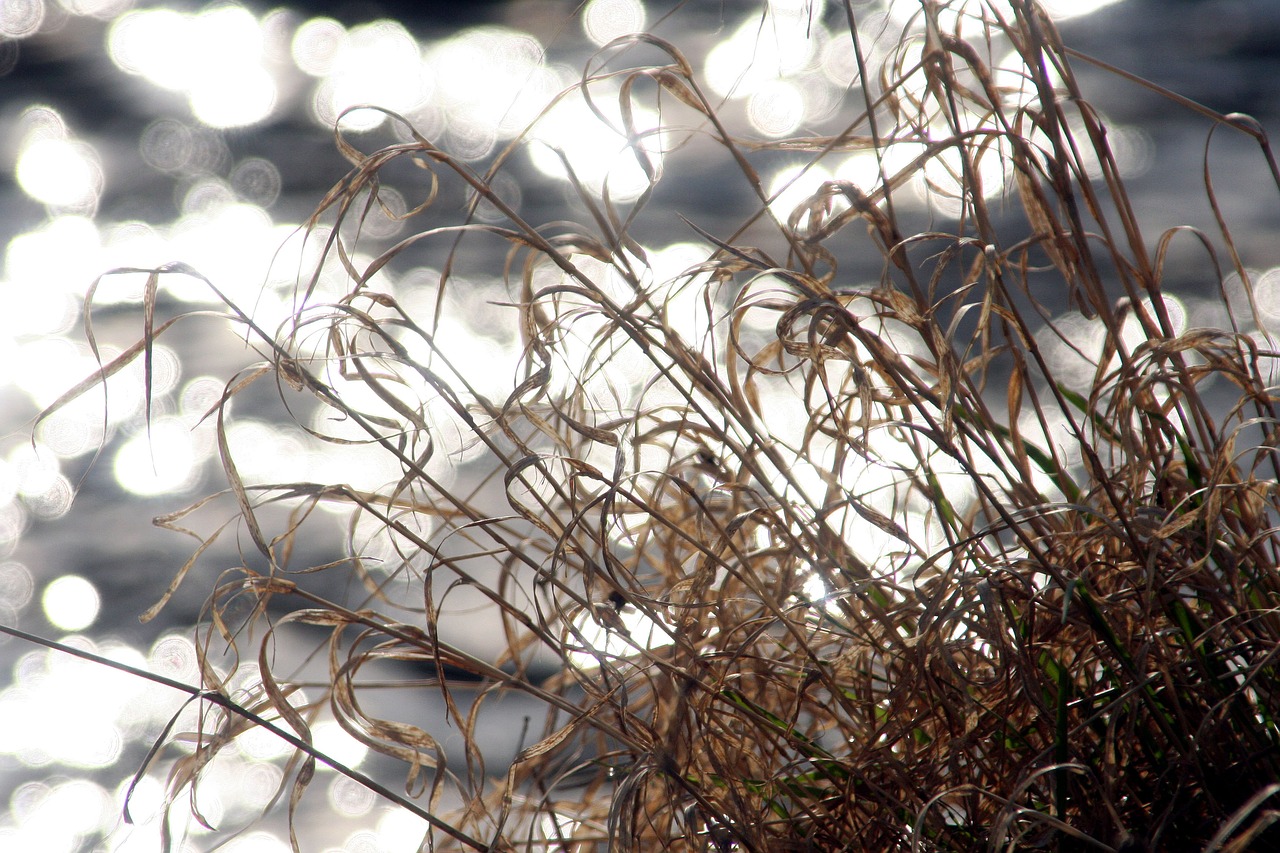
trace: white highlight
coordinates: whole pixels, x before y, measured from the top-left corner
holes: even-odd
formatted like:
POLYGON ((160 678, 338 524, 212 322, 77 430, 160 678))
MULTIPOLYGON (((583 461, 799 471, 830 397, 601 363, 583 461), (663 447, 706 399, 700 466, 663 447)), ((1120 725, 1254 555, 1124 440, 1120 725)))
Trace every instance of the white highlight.
POLYGON ((638 0, 591 0, 582 12, 582 24, 584 32, 593 43, 602 46, 616 38, 644 30, 646 11, 643 3, 638 0))
POLYGON ((94 585, 79 575, 64 575, 49 583, 42 596, 42 605, 47 619, 56 627, 65 631, 80 631, 92 625, 98 616, 100 605, 100 597, 94 585))
POLYGON ((261 22, 241 5, 218 5, 195 15, 164 9, 141 10, 125 14, 116 20, 109 32, 108 49, 113 61, 124 71, 144 77, 157 86, 186 94, 195 117, 210 127, 234 127, 255 124, 271 114, 278 96, 275 80, 265 67, 263 28, 261 22))

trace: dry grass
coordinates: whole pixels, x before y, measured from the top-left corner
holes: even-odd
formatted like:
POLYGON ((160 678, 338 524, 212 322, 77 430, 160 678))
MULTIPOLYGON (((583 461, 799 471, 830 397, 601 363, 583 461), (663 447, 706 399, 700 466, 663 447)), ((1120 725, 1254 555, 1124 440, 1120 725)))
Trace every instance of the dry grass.
MULTIPOLYGON (((317 210, 329 266, 345 265, 346 293, 307 304, 279 334, 242 320, 269 362, 228 384, 228 401, 252 382, 275 381, 293 412, 307 396, 397 461, 403 476, 375 491, 337 483, 250 484, 223 451, 237 518, 258 554, 220 579, 207 611, 207 649, 233 648, 261 670, 258 692, 229 696, 229 677, 207 667, 210 708, 201 749, 174 767, 170 790, 198 784, 203 763, 247 728, 237 705, 274 721, 302 744, 287 798, 296 805, 311 777, 310 727, 326 716, 409 771, 403 805, 432 816, 429 850, 702 850, 1257 849, 1275 818, 1280 739, 1276 416, 1269 339, 1252 326, 1178 329, 1161 294, 1166 250, 1181 240, 1250 282, 1208 180, 1204 189, 1221 229, 1143 234, 1096 115, 1050 22, 1022 0, 955 20, 927 1, 918 28, 874 67, 848 13, 845 43, 872 85, 840 134, 770 142, 734 136, 675 44, 639 37, 610 45, 589 67, 583 86, 612 85, 620 104, 658 110, 672 162, 686 149, 732 161, 757 201, 704 259, 671 281, 656 278, 641 240, 650 194, 623 205, 581 190, 582 222, 529 223, 488 189, 523 140, 479 174, 404 125, 408 141, 365 155, 339 137, 353 168, 317 210), (359 267, 353 236, 385 169, 417 165, 432 194, 466 191, 502 216, 427 227, 359 267), (885 151, 920 142, 908 161, 885 159, 876 186, 830 181, 781 222, 769 208, 755 164, 777 149, 818 162, 837 151, 885 151), (504 290, 481 293, 522 354, 513 364, 458 364, 446 344, 457 277, 502 256, 504 290), (511 766, 487 766, 475 727, 484 708, 512 692, 540 707, 511 766), (376 270, 423 246, 449 259, 427 311, 376 289, 376 270), (327 632, 327 687, 293 708, 297 660, 276 659, 276 638, 297 622, 327 632), (351 508, 351 556, 323 566, 292 566, 289 554, 311 525, 334 523, 318 504, 351 508), (401 673, 411 697, 427 672, 466 750, 452 763, 438 738, 449 729, 365 681, 366 671, 401 673), (945 217, 901 201, 918 173, 953 193, 945 217), (856 253, 883 259, 879 281, 856 283, 839 266, 856 253), (1064 299, 1100 331, 1096 349, 1058 321, 1064 299), (503 638, 501 655, 478 654, 465 638, 472 625, 503 638), (1075 351, 1072 376, 1060 376, 1048 349, 1075 351), (473 384, 496 373, 510 379, 504 399, 473 384)), ((1259 179, 1277 179, 1267 140, 1249 118, 1218 116, 1170 95, 1171 104, 1201 112, 1219 134, 1246 133, 1259 143, 1259 179)), ((658 194, 662 171, 639 153, 658 194)))

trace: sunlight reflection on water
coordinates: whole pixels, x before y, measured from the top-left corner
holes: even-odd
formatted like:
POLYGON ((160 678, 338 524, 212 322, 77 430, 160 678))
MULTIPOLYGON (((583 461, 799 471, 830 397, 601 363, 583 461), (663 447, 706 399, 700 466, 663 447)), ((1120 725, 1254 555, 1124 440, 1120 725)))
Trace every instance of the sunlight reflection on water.
MULTIPOLYGON (((4 248, 3 281, 7 310, 0 318, 0 381, 35 413, 98 367, 79 330, 85 292, 97 276, 114 267, 151 267, 179 259, 192 265, 272 332, 293 312, 297 271, 311 268, 326 237, 322 230, 306 241, 283 208, 289 163, 231 153, 235 135, 286 117, 308 116, 315 134, 324 135, 337 120, 351 133, 386 129, 384 113, 353 108, 372 103, 404 114, 423 132, 469 161, 480 162, 532 125, 528 158, 541 176, 565 183, 564 153, 585 185, 623 203, 643 193, 649 181, 629 142, 636 140, 656 171, 670 154, 658 113, 638 106, 624 127, 615 86, 593 89, 603 122, 575 92, 544 113, 551 99, 575 83, 582 53, 558 58, 535 35, 505 26, 478 26, 434 40, 419 39, 401 22, 381 19, 351 26, 285 9, 260 15, 236 3, 217 3, 199 11, 131 7, 129 0, 6 0, 0 8, 0 35, 28 39, 55 13, 99 19, 102 52, 119 72, 111 86, 142 85, 179 97, 185 109, 145 122, 128 141, 148 168, 171 181, 177 214, 167 221, 99 218, 101 200, 125 180, 115 141, 98 137, 89 123, 46 103, 22 104, 7 130, 6 162, 20 191, 47 214, 42 222, 23 222, 4 248)), ((113 486, 136 496, 174 495, 198 489, 217 455, 209 421, 196 425, 222 394, 222 381, 205 375, 185 380, 177 351, 158 346, 151 392, 163 404, 148 426, 140 422, 145 388, 141 369, 125 369, 111 380, 104 427, 101 396, 88 395, 41 426, 35 445, 22 438, 0 445, 0 555, 10 556, 33 521, 67 514, 73 493, 69 463, 107 444, 113 486)), ((23 654, 0 698, 0 753, 52 774, 115 767, 126 745, 146 745, 183 702, 173 691, 51 652, 23 654)), ((766 27, 756 15, 728 21, 699 64, 709 90, 738 109, 743 126, 768 139, 809 132, 849 96, 857 71, 836 28, 822 25, 823 2, 771 2, 766 27)), ((133 794, 137 828, 119 828, 123 793, 83 779, 27 783, 16 788, 0 821, 0 848, 69 851, 117 827, 107 850, 155 849, 161 784, 147 776, 133 794)), ((398 479, 401 469, 376 448, 324 445, 298 430, 243 417, 229 433, 243 475, 256 480, 344 482, 371 489, 398 479)), ((100 618, 101 593, 92 580, 72 573, 51 579, 13 560, 0 563, 0 619, 29 621, 37 594, 46 622, 63 632, 83 631, 100 618)), ((781 219, 829 180, 849 180, 868 191, 922 153, 920 142, 902 142, 874 155, 838 152, 807 171, 780 161, 761 176, 781 219)), ((500 402, 515 384, 520 342, 481 326, 495 317, 479 285, 460 312, 475 323, 442 325, 437 336, 480 392, 500 402)), ((212 769, 200 806, 208 816, 244 816, 268 797, 286 752, 275 738, 248 736, 227 763, 212 769)), ((341 849, 372 853, 417 844, 426 827, 409 813, 380 806, 370 792, 339 777, 328 786, 333 810, 362 821, 341 849)), ((697 315, 696 282, 681 274, 706 258, 712 248, 692 242, 649 247, 654 279, 672 299, 670 326, 691 340, 710 318, 697 315)), ((167 634, 146 654, 128 645, 73 636, 69 642, 188 683, 200 680, 191 639, 167 634)), ((583 34, 597 47, 642 27, 652 17, 641 0, 593 0, 584 7, 583 34)), ((447 411, 428 408, 444 448, 428 471, 446 484, 477 452, 447 411)), ((860 3, 872 52, 894 43, 919 3, 860 3)), ((913 184, 917 202, 943 217, 955 212, 946 162, 938 161, 913 184)), ((102 278, 94 306, 137 305, 147 284, 144 272, 102 278)), ((165 276, 160 294, 183 308, 217 305, 207 285, 192 276, 165 276)), ((888 509, 899 496, 883 471, 869 468, 849 477, 849 487, 888 509)), ((409 305, 433 287, 433 272, 422 268, 376 281, 409 305)), ((849 512, 843 531, 872 560, 893 545, 849 512)), ((398 544, 361 525, 354 539, 388 571, 397 565, 398 544)), ((643 379, 625 364, 600 381, 620 405, 633 402, 643 379)), ((831 474, 806 461, 780 491, 821 495, 831 474)), ((230 851, 284 851, 288 842, 267 832, 251 832, 221 848, 230 851)), ((323 745, 355 764, 366 754, 342 733, 318 726, 323 745)), ((336 439, 368 439, 319 409, 307 425, 336 439)), ((1017 70, 996 73, 1011 102, 1032 97, 1017 70)), ((1261 311, 1268 322, 1280 317, 1274 275, 1263 279, 1261 311)), ((364 234, 386 241, 404 227, 395 217, 372 218, 364 234)), ((1135 173, 1149 165, 1150 141, 1135 131, 1129 141, 1135 173)), ((1006 189, 995 147, 984 185, 995 195, 1006 189)), ((398 214, 413 204, 411 192, 387 186, 385 197, 398 214)), ((583 622, 588 642, 612 653, 617 640, 583 622)), ((936 522, 916 513, 912 533, 926 540, 937 535, 936 522)), ((1060 16, 1084 14, 1103 2, 1051 4, 1060 16)), ((633 624, 649 643, 665 642, 660 626, 633 624)), ((430 401, 430 388, 406 379, 403 394, 430 401)), ((577 329, 586 354, 593 329, 586 319, 577 329)), ((815 576, 808 592, 816 601, 830 593, 815 576)), ((320 297, 336 296, 336 281, 321 277, 320 297)), ((421 340, 405 342, 415 356, 430 357, 421 340)), ((514 180, 508 201, 517 210, 524 201, 514 180)), ((199 834, 199 823, 186 814, 177 821, 199 834)), ((195 710, 186 710, 180 723, 193 728, 195 710)), ((901 58, 919 60, 919 44, 901 58)))
POLYGON ((210 127, 235 127, 255 124, 270 115, 277 103, 277 82, 266 65, 272 57, 265 36, 272 31, 241 5, 216 5, 194 15, 167 9, 146 9, 126 13, 113 22, 108 39, 108 52, 117 66, 127 73, 140 75, 157 86, 185 94, 195 117, 210 127))

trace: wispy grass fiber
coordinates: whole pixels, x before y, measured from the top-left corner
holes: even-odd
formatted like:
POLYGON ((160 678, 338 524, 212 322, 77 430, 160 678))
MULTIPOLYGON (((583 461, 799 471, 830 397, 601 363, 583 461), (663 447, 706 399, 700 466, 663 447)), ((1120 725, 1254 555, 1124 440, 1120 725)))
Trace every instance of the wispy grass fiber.
MULTIPOLYGON (((1143 231, 1101 120, 1072 72, 1081 62, 1032 3, 924 3, 912 25, 871 52, 856 2, 832 6, 862 83, 839 132, 771 141, 738 130, 679 49, 654 35, 619 39, 591 61, 579 88, 609 102, 651 186, 625 204, 578 181, 578 221, 530 222, 490 189, 527 144, 523 137, 477 172, 394 116, 404 140, 367 155, 339 133, 351 171, 324 199, 310 224, 326 258, 300 281, 296 316, 277 333, 230 306, 266 362, 228 383, 227 404, 250 385, 275 381, 291 412, 323 407, 334 432, 298 416, 316 440, 378 447, 401 473, 379 489, 339 482, 248 483, 222 441, 235 524, 257 551, 219 579, 206 613, 208 715, 198 750, 172 767, 174 799, 250 724, 230 707, 246 707, 308 744, 316 721, 328 718, 408 771, 401 801, 433 820, 423 850, 1248 850, 1275 844, 1280 788, 1280 595, 1274 346, 1252 304, 1252 282, 1205 169, 1204 199, 1218 230, 1143 231), (680 226, 706 253, 673 276, 660 274, 644 236, 649 216, 672 222, 662 179, 685 155, 734 171, 751 199, 726 232, 710 233, 694 213, 680 226), (827 180, 793 210, 773 204, 760 175, 781 154, 815 164, 858 150, 878 157, 874 183, 827 180), (1216 279, 1225 329, 1178 322, 1165 295, 1166 255, 1189 243, 1216 279), (412 235, 371 258, 357 232, 376 210, 381 176, 407 162, 418 167, 425 203, 406 218, 412 235), (537 707, 510 766, 488 764, 477 721, 509 693, 537 707), (514 359, 479 365, 449 345, 460 305, 480 304, 514 359), (295 565, 290 557, 311 526, 342 523, 317 507, 350 511, 350 554, 320 566, 295 565), (327 683, 305 687, 275 640, 294 625, 322 631, 327 683), (444 259, 430 300, 378 287, 379 271, 424 250, 444 259), (447 720, 424 720, 416 700, 387 701, 387 672, 402 673, 407 698, 433 684, 447 720), (230 695, 227 646, 261 672, 256 693, 230 695), (438 205, 465 192, 471 207, 448 223, 438 205), (631 122, 642 106, 660 116, 660 135, 631 122), (845 271, 870 257, 880 273, 866 281, 845 271), (450 754, 444 734, 461 734, 465 747, 450 754), (339 268, 344 290, 325 290, 339 268)), ((1170 107, 1199 113, 1211 134, 1242 134, 1258 143, 1257 179, 1280 183, 1268 139, 1249 117, 1217 114, 1170 94, 1170 107)), ((316 758, 300 750, 285 785, 291 813, 305 795, 316 758)), ((121 359, 145 358, 160 325, 121 359)), ((199 584, 199 553, 177 578, 199 584)), ((294 821, 298 845, 320 844, 294 821)), ((1104 68, 1119 85, 1148 85, 1104 68)))

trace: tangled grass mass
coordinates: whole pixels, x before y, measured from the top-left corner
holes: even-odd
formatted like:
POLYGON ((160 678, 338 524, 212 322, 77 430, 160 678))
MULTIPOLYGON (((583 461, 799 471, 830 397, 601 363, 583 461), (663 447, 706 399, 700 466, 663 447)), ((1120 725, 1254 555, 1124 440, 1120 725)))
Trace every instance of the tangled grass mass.
MULTIPOLYGON (((215 754, 260 725, 289 736, 297 748, 282 787, 296 849, 322 844, 297 817, 318 760, 312 729, 326 719, 403 768, 403 788, 344 770, 430 822, 422 850, 698 851, 1251 850, 1275 844, 1280 804, 1280 556, 1275 349, 1205 163, 1204 199, 1218 228, 1143 233, 1104 124, 1072 70, 1091 61, 1062 44, 1051 20, 1030 1, 925 2, 907 26, 871 28, 849 0, 829 7, 856 75, 833 134, 775 139, 737 131, 729 102, 710 94, 676 44, 642 33, 607 43, 557 102, 586 98, 641 178, 633 193, 582 178, 568 155, 560 162, 576 195, 577 221, 532 222, 507 201, 503 181, 536 137, 537 124, 480 166, 457 158, 393 114, 400 140, 367 154, 339 127, 339 150, 353 165, 308 223, 316 265, 301 271, 292 316, 278 329, 262 326, 248 306, 226 306, 264 363, 230 380, 214 418, 230 490, 160 521, 175 528, 231 499, 231 521, 198 529, 202 545, 170 586, 207 582, 201 553, 233 532, 246 542, 244 565, 220 573, 202 624, 204 725, 196 748, 169 765, 168 797, 182 799, 215 754), (274 382, 283 410, 308 436, 392 463, 378 482, 256 482, 240 475, 227 434, 234 400, 274 382), (726 196, 747 199, 727 234, 664 201, 671 176, 685 164, 736 179, 726 196), (1189 325, 1164 290, 1172 252, 1202 262, 1223 328, 1189 325), (798 197, 769 192, 760 174, 783 155, 804 171, 856 152, 866 155, 866 181, 830 177, 798 197), (517 753, 498 767, 476 727, 489 707, 519 698, 517 753), (417 290, 379 286, 381 272, 424 252, 442 272, 417 290), (318 565, 300 559, 314 527, 346 524, 348 552, 318 565), (370 255, 362 223, 399 215, 411 235, 370 255), (380 201, 390 181, 419 191, 403 213, 380 201), (678 234, 699 252, 657 252, 649 234, 678 234)), ((1165 94, 1171 107, 1201 114, 1210 141, 1231 133, 1256 142, 1258 178, 1280 182, 1270 146, 1258 123, 1165 94)), ((152 309, 174 266, 151 272, 145 338, 97 376, 144 358, 165 328, 152 309)), ((1119 85, 1157 87, 1092 63, 1119 85)))

